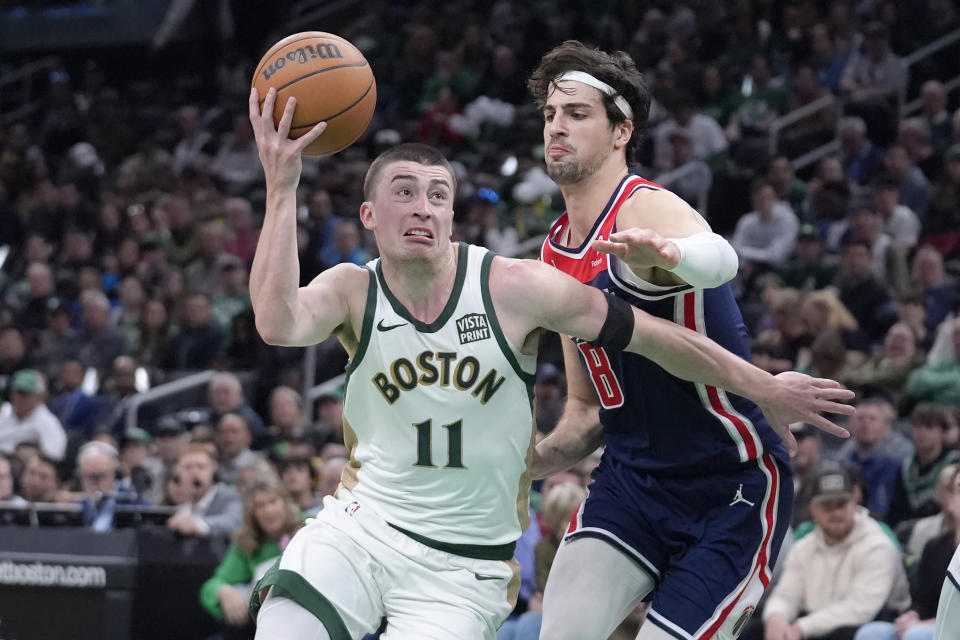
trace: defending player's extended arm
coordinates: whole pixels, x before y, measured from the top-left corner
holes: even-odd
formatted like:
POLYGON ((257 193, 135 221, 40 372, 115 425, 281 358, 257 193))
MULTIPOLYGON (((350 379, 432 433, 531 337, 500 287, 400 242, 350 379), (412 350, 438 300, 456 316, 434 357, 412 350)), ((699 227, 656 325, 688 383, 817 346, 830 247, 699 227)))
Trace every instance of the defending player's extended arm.
POLYGON ((698 288, 712 288, 729 281, 736 275, 739 261, 736 251, 724 237, 712 232, 707 222, 685 202, 674 194, 664 190, 641 190, 622 207, 617 216, 617 231, 609 236, 608 240, 598 240, 593 245, 598 251, 614 254, 639 276, 653 266, 671 273, 673 282, 684 282, 698 288))

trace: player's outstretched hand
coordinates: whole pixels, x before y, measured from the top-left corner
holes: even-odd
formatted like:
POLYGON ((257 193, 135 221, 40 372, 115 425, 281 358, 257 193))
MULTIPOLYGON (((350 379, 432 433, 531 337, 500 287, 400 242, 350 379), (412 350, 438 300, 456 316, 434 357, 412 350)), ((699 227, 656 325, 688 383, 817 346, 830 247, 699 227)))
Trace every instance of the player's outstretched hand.
POLYGON ((824 417, 821 413, 852 415, 855 411, 854 407, 842 402, 852 400, 855 394, 835 381, 828 379, 816 378, 797 372, 786 372, 775 376, 778 388, 773 396, 758 403, 773 428, 785 440, 792 454, 797 449, 797 443, 789 428, 790 423, 805 422, 833 435, 844 438, 849 436, 848 431, 824 417))
POLYGON ((253 129, 260 159, 264 169, 267 188, 286 189, 295 188, 299 181, 302 165, 301 152, 324 131, 327 126, 325 122, 318 123, 307 133, 296 139, 290 139, 289 135, 296 104, 296 98, 289 98, 278 126, 274 124, 273 116, 277 94, 276 89, 271 87, 264 98, 262 109, 257 88, 252 88, 249 99, 249 116, 253 129))
POLYGON ((676 244, 650 229, 636 228, 632 228, 610 234, 609 240, 596 240, 592 245, 599 253, 612 254, 626 263, 632 270, 656 267, 669 270, 675 268, 679 263, 681 256, 680 251, 676 244))

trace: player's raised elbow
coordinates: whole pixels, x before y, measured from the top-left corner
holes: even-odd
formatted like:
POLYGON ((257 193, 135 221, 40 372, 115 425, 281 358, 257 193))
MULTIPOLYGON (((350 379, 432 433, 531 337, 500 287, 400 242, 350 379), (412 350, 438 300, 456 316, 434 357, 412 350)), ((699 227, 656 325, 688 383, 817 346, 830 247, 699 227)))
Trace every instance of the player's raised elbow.
POLYGON ((290 337, 292 333, 289 327, 283 327, 276 320, 266 317, 265 314, 255 314, 255 326, 262 340, 269 345, 274 346, 296 346, 291 343, 290 337))

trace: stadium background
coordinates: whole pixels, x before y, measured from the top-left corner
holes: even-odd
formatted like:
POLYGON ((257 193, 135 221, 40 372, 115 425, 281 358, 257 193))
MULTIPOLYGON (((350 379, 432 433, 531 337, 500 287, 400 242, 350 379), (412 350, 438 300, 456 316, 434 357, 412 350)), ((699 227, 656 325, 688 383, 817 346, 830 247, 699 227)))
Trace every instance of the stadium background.
MULTIPOLYGON (((264 204, 262 177, 245 110, 252 67, 271 43, 296 30, 325 30, 347 37, 366 53, 378 81, 378 108, 368 132, 354 146, 333 158, 306 161, 298 215, 303 284, 332 263, 367 260, 377 251, 356 220, 365 166, 381 150, 400 141, 423 141, 442 147, 458 170, 457 236, 507 255, 535 256, 543 233, 563 210, 558 191, 542 170, 541 118, 525 89, 525 78, 545 51, 568 38, 630 53, 646 76, 655 102, 636 171, 675 190, 700 210, 745 256, 736 285, 759 364, 772 371, 798 369, 837 377, 863 394, 887 398, 893 431, 909 439, 909 413, 921 401, 946 407, 955 448, 960 390, 955 339, 960 209, 959 8, 951 0, 830 2, 813 0, 714 2, 459 1, 447 2, 101 0, 10 2, 0 1, 0 393, 5 400, 18 392, 40 398, 65 434, 65 446, 3 440, 11 406, 0 412, 0 444, 12 482, 7 496, 0 481, 0 561, 22 563, 0 565, 0 638, 62 637, 198 637, 231 632, 200 607, 197 592, 226 549, 227 536, 198 537, 166 531, 161 524, 178 502, 168 489, 177 454, 158 453, 159 443, 206 443, 221 459, 220 480, 252 484, 307 456, 316 475, 314 503, 340 455, 339 384, 346 356, 335 342, 305 350, 267 347, 254 332, 245 284, 264 204), (116 486, 86 493, 75 461, 81 446, 94 439, 120 449, 116 486), (56 462, 57 490, 22 504, 27 470, 38 451, 56 462), (762 181, 774 189, 776 219, 788 221, 776 238, 753 233, 751 218, 762 181), (251 430, 252 450, 236 455, 217 421, 230 411, 240 413, 251 430), (892 52, 873 67, 874 92, 853 90, 843 82, 883 42, 892 52), (95 527, 88 508, 103 509, 105 497, 117 504, 110 533, 90 533, 69 526, 95 527), (864 242, 869 262, 868 287, 844 259, 853 239, 864 242), (289 419, 272 401, 279 386, 302 395, 302 412, 289 419), (214 371, 235 372, 243 398, 214 399, 210 385, 234 388, 214 371), (880 212, 885 188, 913 215, 880 212), (85 571, 83 557, 108 558, 105 573, 85 571), (45 611, 73 611, 76 617, 58 628, 45 611), (73 559, 52 569, 32 564, 68 556, 73 559), (950 378, 945 387, 927 383, 937 373, 950 378)), ((536 378, 540 430, 549 432, 563 402, 560 350, 547 339, 536 378)), ((834 442, 815 437, 823 459, 845 455, 834 442)), ((560 480, 587 483, 590 462, 560 480)), ((536 571, 526 566, 525 598, 536 592, 536 571)), ((889 519, 884 505, 870 505, 878 519, 889 519)))

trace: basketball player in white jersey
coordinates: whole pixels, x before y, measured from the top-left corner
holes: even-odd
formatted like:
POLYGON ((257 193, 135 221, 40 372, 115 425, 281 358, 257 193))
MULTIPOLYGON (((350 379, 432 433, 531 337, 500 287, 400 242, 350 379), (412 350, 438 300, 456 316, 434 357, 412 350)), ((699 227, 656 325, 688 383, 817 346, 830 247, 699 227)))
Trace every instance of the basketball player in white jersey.
POLYGON ((257 640, 361 638, 387 619, 386 639, 490 639, 512 609, 519 584, 518 568, 511 561, 514 544, 527 524, 528 465, 533 453, 532 382, 540 328, 582 337, 600 345, 642 353, 675 373, 756 397, 776 425, 809 420, 832 432, 845 433, 818 412, 849 413, 849 408, 836 402, 853 396, 832 382, 796 374, 774 377, 745 363, 704 337, 641 313, 540 263, 494 257, 483 248, 450 242, 456 181, 449 163, 436 150, 424 145, 402 145, 382 154, 368 169, 359 220, 374 233, 381 257, 364 267, 344 263, 323 272, 306 287, 298 288, 295 201, 303 148, 323 132, 322 123, 299 140, 288 140, 295 102, 288 102, 278 128, 271 119, 277 94, 271 88, 261 109, 256 90, 250 94, 249 109, 267 185, 266 215, 249 281, 258 329, 267 342, 302 347, 336 335, 351 354, 344 408, 345 440, 351 455, 336 496, 326 498, 324 509, 293 538, 277 565, 260 582, 251 606, 258 618, 257 640))
MULTIPOLYGON (((960 640, 960 546, 958 546, 949 565, 942 589, 937 611, 935 628, 933 640, 960 640)), ((960 500, 960 469, 954 476, 953 500, 960 500)))

